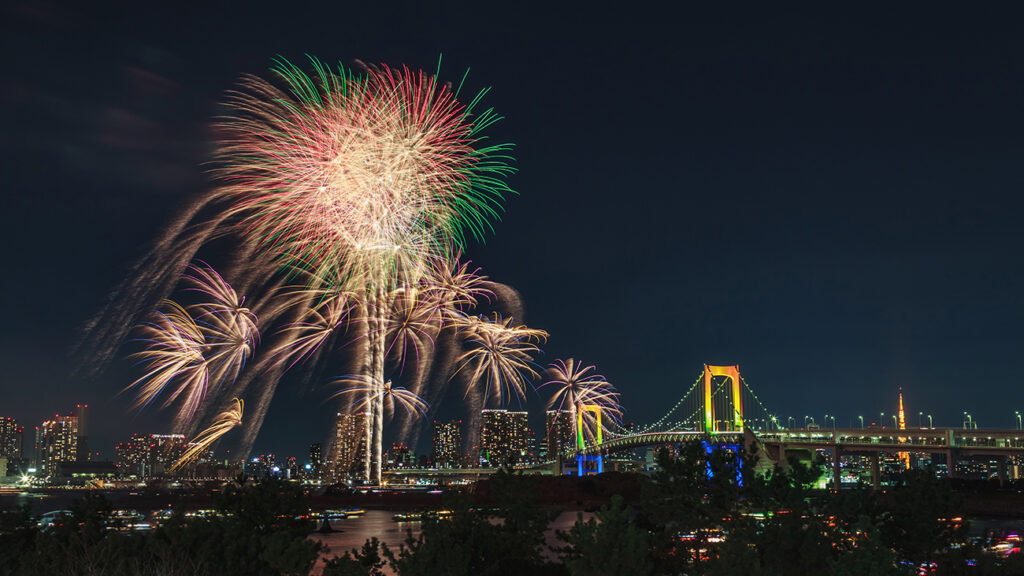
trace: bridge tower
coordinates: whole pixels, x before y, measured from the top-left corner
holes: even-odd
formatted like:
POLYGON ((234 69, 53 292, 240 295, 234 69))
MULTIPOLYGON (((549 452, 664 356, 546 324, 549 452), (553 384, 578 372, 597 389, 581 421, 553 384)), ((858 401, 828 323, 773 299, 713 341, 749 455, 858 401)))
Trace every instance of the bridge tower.
MULTIPOLYGON (((704 364, 703 383, 704 431, 711 434, 721 431, 733 430, 742 431, 744 426, 742 395, 740 374, 738 365, 726 366, 713 366, 704 364), (713 377, 726 377, 731 383, 731 395, 717 394, 713 387, 713 377), (715 400, 719 398, 724 399, 725 413, 721 415, 717 413, 715 400), (724 416, 721 420, 728 423, 724 428, 719 425, 719 416, 724 416)), ((720 387, 724 389, 724 384, 720 387)))
POLYGON ((584 454, 584 449, 586 445, 584 430, 584 414, 587 412, 593 412, 596 422, 596 444, 600 447, 603 442, 603 432, 602 411, 600 405, 581 405, 578 409, 576 427, 578 453, 577 454, 577 476, 583 476, 585 472, 585 468, 584 464, 587 462, 596 462, 596 473, 603 473, 603 458, 600 451, 593 455, 584 454))

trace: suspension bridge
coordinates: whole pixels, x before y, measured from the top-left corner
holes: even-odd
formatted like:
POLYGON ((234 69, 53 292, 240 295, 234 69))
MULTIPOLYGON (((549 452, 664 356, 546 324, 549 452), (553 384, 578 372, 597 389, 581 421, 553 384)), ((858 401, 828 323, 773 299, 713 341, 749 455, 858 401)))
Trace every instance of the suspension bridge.
POLYGON ((740 374, 738 366, 706 366, 690 387, 665 415, 650 424, 625 428, 614 423, 604 423, 603 437, 597 442, 587 443, 579 448, 582 453, 589 455, 650 446, 682 442, 697 437, 713 437, 717 442, 734 443, 743 437, 745 430, 766 431, 780 429, 778 422, 740 374))
POLYGON ((834 478, 839 477, 843 456, 867 456, 871 462, 872 484, 879 488, 879 454, 896 452, 909 461, 909 454, 944 455, 950 476, 957 476, 957 462, 963 459, 979 457, 997 460, 1000 481, 1007 480, 1007 460, 1012 457, 1024 457, 1024 430, 936 428, 932 427, 906 428, 902 413, 902 397, 900 403, 900 423, 892 428, 876 426, 858 429, 824 428, 819 427, 789 428, 781 425, 777 417, 768 410, 740 373, 738 366, 719 366, 705 365, 702 373, 665 415, 650 424, 625 428, 615 423, 604 422, 597 426, 602 432, 589 442, 580 441, 578 448, 580 472, 584 472, 584 462, 598 461, 597 470, 602 470, 601 457, 617 452, 676 444, 698 439, 714 444, 741 447, 749 452, 756 443, 759 456, 771 464, 787 465, 786 451, 820 451, 829 453, 834 478))

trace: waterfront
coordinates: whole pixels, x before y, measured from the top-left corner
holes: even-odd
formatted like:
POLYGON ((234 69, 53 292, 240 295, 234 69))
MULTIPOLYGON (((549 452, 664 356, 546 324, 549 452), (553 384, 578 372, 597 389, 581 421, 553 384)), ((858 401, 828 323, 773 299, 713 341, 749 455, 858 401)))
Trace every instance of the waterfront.
MULTIPOLYGON (((410 530, 415 537, 420 531, 420 522, 397 522, 393 520, 393 512, 385 510, 367 510, 363 515, 330 521, 336 532, 324 533, 313 533, 310 538, 324 544, 327 548, 313 572, 314 576, 320 574, 324 560, 362 546, 369 539, 375 537, 389 547, 396 551, 405 540, 410 530)), ((553 520, 545 534, 545 544, 548 548, 562 545, 557 537, 557 531, 567 531, 576 520, 578 514, 582 514, 585 520, 593 516, 590 512, 563 511, 553 520)), ((545 550, 545 556, 552 561, 556 554, 545 550)))

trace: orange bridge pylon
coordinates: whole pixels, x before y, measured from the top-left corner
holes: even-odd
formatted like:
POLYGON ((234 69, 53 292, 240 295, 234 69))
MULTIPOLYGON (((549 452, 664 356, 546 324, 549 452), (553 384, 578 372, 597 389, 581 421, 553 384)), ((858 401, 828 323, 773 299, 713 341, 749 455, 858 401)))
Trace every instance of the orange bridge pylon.
POLYGON ((713 398, 712 379, 717 376, 729 378, 731 385, 731 415, 727 407, 722 420, 732 424, 732 429, 739 431, 743 430, 743 411, 739 365, 725 366, 713 366, 705 364, 703 376, 704 422, 705 433, 713 433, 722 431, 719 426, 718 416, 713 398))

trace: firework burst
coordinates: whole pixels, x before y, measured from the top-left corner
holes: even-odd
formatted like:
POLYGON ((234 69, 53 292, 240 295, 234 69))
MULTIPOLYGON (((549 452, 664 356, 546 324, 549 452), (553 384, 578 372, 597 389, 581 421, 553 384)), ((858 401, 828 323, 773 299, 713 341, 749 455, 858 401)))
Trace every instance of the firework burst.
MULTIPOLYGON (((232 217, 243 234, 290 269, 312 271, 310 278, 329 279, 339 287, 362 295, 367 343, 363 375, 380 387, 384 381, 387 297, 396 289, 415 287, 429 258, 443 258, 469 234, 481 238, 498 211, 503 193, 510 192, 502 177, 510 173, 506 145, 483 146, 480 131, 498 119, 491 110, 472 112, 480 97, 465 105, 457 101, 457 92, 428 74, 384 66, 372 67, 360 78, 340 67, 336 72, 314 60, 312 76, 284 61, 273 70, 284 87, 251 77, 233 98, 235 115, 224 123, 229 136, 219 152, 226 165, 220 172, 232 217)), ((383 394, 377 394, 378 402, 371 410, 375 442, 368 454, 367 476, 376 483, 380 481, 383 394)))
POLYGON ((480 299, 486 299, 489 303, 494 297, 494 292, 487 287, 489 283, 487 277, 480 274, 481 268, 470 269, 471 261, 461 261, 461 255, 457 251, 452 258, 437 258, 430 260, 428 269, 422 282, 425 293, 436 302, 443 324, 450 324, 454 321, 465 319, 466 311, 476 307, 480 299))
POLYGON ((529 380, 537 376, 533 357, 541 352, 538 344, 546 340, 547 332, 522 325, 513 327, 511 317, 504 319, 497 313, 492 319, 482 316, 468 318, 462 330, 465 344, 469 349, 456 360, 456 374, 465 370, 471 388, 482 384, 484 390, 483 401, 494 400, 500 405, 506 404, 513 396, 520 400, 524 399, 529 380))
POLYGON ((480 298, 491 299, 491 284, 457 257, 467 238, 483 239, 501 210, 504 196, 513 192, 504 181, 512 172, 509 144, 489 144, 482 133, 500 117, 479 105, 484 92, 460 102, 461 82, 454 88, 429 73, 372 65, 359 74, 313 61, 309 74, 283 60, 274 67, 271 82, 250 76, 229 98, 230 112, 220 125, 225 136, 217 149, 221 186, 191 204, 164 232, 90 327, 84 344, 107 359, 145 312, 173 293, 179 280, 205 301, 185 309, 177 305, 143 327, 148 345, 138 356, 146 363, 146 374, 129 387, 139 390, 139 407, 159 397, 181 405, 177 424, 190 428, 215 413, 228 397, 251 398, 240 452, 248 453, 282 374, 300 362, 319 362, 337 334, 357 328, 348 360, 377 389, 369 410, 375 442, 367 454, 367 479, 380 482, 381 424, 386 401, 401 403, 402 390, 385 392, 385 369, 415 361, 417 369, 407 371, 416 390, 430 374, 447 384, 455 353, 439 366, 432 357, 439 334, 454 341, 480 298), (235 268, 225 275, 236 281, 237 293, 208 265, 186 266, 213 240, 237 243, 235 268), (274 335, 269 350, 254 356, 261 332, 274 335), (283 287, 305 282, 302 294, 289 295, 283 287), (239 293, 255 296, 249 304, 239 293))
POLYGON ((188 449, 169 469, 169 473, 181 468, 209 449, 212 444, 236 426, 241 426, 244 402, 236 397, 232 402, 232 406, 227 410, 219 414, 214 420, 211 426, 199 433, 188 445, 188 449))
POLYGON ((194 413, 206 395, 209 379, 208 363, 203 353, 206 343, 205 336, 186 309, 169 300, 164 302, 167 312, 157 312, 151 321, 140 327, 146 349, 133 355, 147 366, 147 372, 124 390, 138 388, 135 408, 140 409, 148 405, 167 389, 172 389, 162 406, 168 406, 181 396, 183 401, 178 413, 179 418, 187 419, 194 413))
POLYGON ((457 93, 427 73, 378 66, 359 77, 341 67, 336 72, 314 60, 312 76, 284 61, 273 70, 285 88, 251 77, 231 100, 237 114, 224 124, 230 135, 219 154, 227 162, 219 175, 228 183, 225 190, 246 236, 253 238, 290 267, 331 271, 329 277, 342 279, 358 289, 368 282, 392 286, 406 284, 427 257, 440 256, 463 241, 466 231, 480 238, 499 209, 503 193, 511 191, 500 178, 512 171, 506 164, 508 145, 481 146, 480 131, 499 119, 489 109, 473 115, 476 98, 467 107, 456 99, 457 93))
POLYGON ((621 421, 622 413, 618 393, 605 377, 597 373, 595 366, 583 364, 569 357, 569 360, 557 360, 548 366, 546 374, 549 379, 537 388, 553 387, 554 392, 547 405, 549 409, 566 410, 570 412, 575 428, 578 416, 582 415, 582 431, 585 441, 589 441, 597 437, 597 420, 592 412, 581 410, 585 406, 599 406, 603 418, 607 418, 616 424, 621 421))
POLYGON ((352 295, 347 293, 324 294, 321 290, 299 289, 291 294, 292 298, 314 303, 304 314, 301 321, 285 325, 279 332, 282 341, 269 354, 275 358, 275 364, 284 366, 289 369, 299 362, 313 356, 332 335, 342 332, 347 328, 351 313, 354 308, 352 295))
POLYGON ((192 266, 184 279, 191 287, 203 295, 204 301, 186 308, 170 300, 163 301, 166 312, 157 311, 153 320, 140 327, 147 348, 134 355, 147 365, 147 372, 126 389, 137 388, 136 408, 145 407, 168 388, 172 388, 162 406, 169 406, 181 397, 181 405, 175 418, 177 424, 189 422, 206 398, 211 387, 215 389, 226 381, 234 381, 253 352, 259 336, 256 316, 243 306, 243 300, 210 266, 192 266))
POLYGON ((217 387, 224 382, 234 380, 252 354, 259 339, 257 318, 244 304, 244 298, 240 298, 232 287, 215 271, 206 264, 189 266, 184 279, 190 288, 204 295, 207 299, 191 308, 194 318, 200 323, 206 338, 204 352, 210 371, 210 379, 217 387))
POLYGON ((428 406, 419 396, 402 387, 395 387, 389 379, 380 386, 360 375, 351 375, 337 379, 334 383, 342 386, 342 389, 333 396, 349 396, 355 399, 353 406, 353 411, 357 412, 371 407, 378 402, 382 402, 386 416, 391 419, 394 415, 396 407, 401 407, 407 415, 425 417, 428 406))

